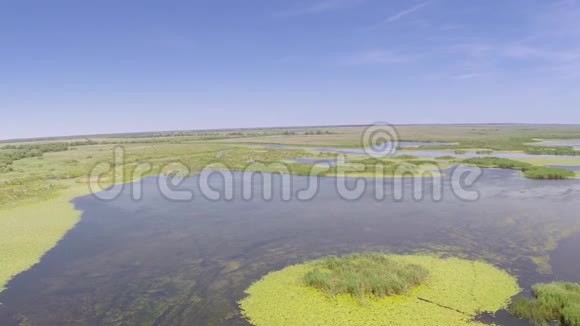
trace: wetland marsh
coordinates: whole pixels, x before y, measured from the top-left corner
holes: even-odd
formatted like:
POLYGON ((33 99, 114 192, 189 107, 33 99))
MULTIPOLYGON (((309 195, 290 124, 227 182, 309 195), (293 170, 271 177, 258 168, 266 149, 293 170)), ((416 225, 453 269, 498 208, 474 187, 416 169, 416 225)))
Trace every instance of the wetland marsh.
POLYGON ((484 326, 580 326, 580 62, 580 0, 509 1, 355 0, 239 1, 0 1, 0 86, 0 326, 484 326))
MULTIPOLYGON (((325 147, 252 144, 244 141, 263 131, 256 131, 246 136, 224 132, 220 134, 71 140, 68 149, 11 161, 10 169, 0 174, 0 219, 2 236, 0 243, 2 268, 0 282, 5 289, 0 294, 0 325, 138 324, 143 325, 249 325, 249 321, 242 308, 252 285, 273 272, 332 255, 375 252, 404 257, 450 258, 485 264, 513 276, 523 296, 530 296, 533 284, 557 281, 579 282, 580 266, 571 262, 580 255, 579 235, 580 180, 573 178, 565 180, 536 180, 524 178, 521 170, 580 166, 580 157, 525 154, 524 149, 507 151, 472 148, 465 154, 456 154, 454 148, 466 140, 445 138, 439 144, 415 142, 435 148, 406 148, 385 159, 368 158, 363 150, 329 143, 325 147), (104 188, 116 183, 127 183, 117 199, 105 202, 89 193, 89 170, 101 162, 115 163, 114 150, 121 143, 125 160, 120 171, 112 170, 102 175, 104 188), (231 170, 235 187, 231 200, 210 200, 201 192, 199 173, 206 167, 231 170), (158 175, 167 164, 179 163, 189 171, 180 189, 192 190, 192 201, 169 201, 160 190, 158 175), (255 164, 259 172, 272 173, 275 194, 270 201, 257 196, 247 199, 238 183, 244 180, 242 170, 255 164), (452 192, 452 174, 470 160, 483 168, 483 174, 469 190, 479 193, 478 200, 462 200, 452 192), (281 194, 287 185, 274 166, 283 163, 291 177, 291 191, 307 188, 313 180, 307 175, 316 163, 329 167, 315 178, 319 188, 313 198, 282 200, 281 194), (342 165, 362 165, 362 171, 347 174, 346 183, 351 189, 359 179, 370 186, 357 200, 344 199, 337 190, 337 155, 344 154, 342 165), (423 182, 421 201, 414 198, 416 186, 414 178, 397 179, 394 171, 401 166, 423 182), (130 183, 142 183, 142 199, 134 200, 130 183), (435 177, 441 177, 443 198, 434 199, 435 177), (151 170, 141 174, 134 174, 141 162, 151 162, 151 170), (403 199, 395 196, 396 185, 403 186, 403 199), (376 199, 377 186, 383 188, 384 199, 376 199), (382 168, 380 177, 374 171, 378 163, 382 168), (424 173, 435 168, 439 173, 424 173)), ((497 314, 477 313, 448 316, 459 323, 494 323, 504 325, 528 325, 507 311, 508 298, 503 298, 497 314)), ((334 127, 328 134, 309 133, 313 140, 335 136, 338 141, 350 133, 334 127)), ((265 188, 261 178, 250 180, 257 195, 265 188)), ((222 179, 210 179, 212 187, 219 189, 222 179)), ((276 138, 276 131, 267 131, 267 137, 276 138)))
MULTIPOLYGON (((487 169, 477 186, 482 198, 474 202, 464 202, 449 194, 441 201, 377 201, 369 195, 355 201, 344 201, 336 195, 333 177, 321 177, 319 194, 311 201, 241 200, 218 202, 204 199, 196 188, 196 177, 190 177, 183 186, 196 192, 195 200, 188 202, 169 202, 158 192, 154 176, 144 179, 144 199, 135 203, 127 190, 116 201, 104 202, 89 196, 75 199, 74 205, 84 213, 81 220, 38 265, 14 278, 0 295, 0 322, 6 326, 26 321, 35 324, 72 324, 80 322, 87 324, 216 324, 247 325, 236 303, 245 297, 245 289, 269 272, 328 255, 379 250, 402 254, 424 253, 486 261, 514 274, 524 290, 537 282, 553 280, 552 275, 542 270, 542 262, 547 261, 558 242, 578 227, 577 208, 580 203, 580 183, 576 181, 538 181, 521 178, 513 171, 487 169)), ((294 176, 294 185, 304 187, 307 183, 307 177, 294 176)))

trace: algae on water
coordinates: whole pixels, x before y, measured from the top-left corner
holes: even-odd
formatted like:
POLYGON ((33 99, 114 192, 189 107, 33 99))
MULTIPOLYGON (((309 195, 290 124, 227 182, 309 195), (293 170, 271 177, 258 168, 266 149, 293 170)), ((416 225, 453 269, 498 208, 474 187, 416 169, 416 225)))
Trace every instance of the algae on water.
POLYGON ((389 324, 404 325, 478 325, 474 318, 481 312, 494 313, 508 306, 510 299, 520 291, 516 279, 507 273, 487 263, 454 258, 444 259, 431 256, 404 256, 388 255, 387 257, 401 264, 413 264, 423 267, 430 273, 425 283, 411 290, 408 294, 387 296, 383 298, 368 298, 363 302, 350 294, 339 294, 332 298, 321 291, 308 286, 304 282, 304 276, 315 268, 321 261, 316 261, 288 267, 280 271, 272 272, 254 284, 245 292, 249 295, 240 302, 243 315, 255 326, 297 325, 385 325, 389 324))

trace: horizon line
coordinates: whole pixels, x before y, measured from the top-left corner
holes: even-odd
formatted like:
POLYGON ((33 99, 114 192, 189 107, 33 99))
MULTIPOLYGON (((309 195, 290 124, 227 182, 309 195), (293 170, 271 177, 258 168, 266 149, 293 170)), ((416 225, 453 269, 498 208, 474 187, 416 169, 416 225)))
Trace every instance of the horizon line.
MULTIPOLYGON (((84 134, 72 135, 50 136, 0 139, 0 143, 24 142, 29 141, 63 140, 72 139, 93 137, 100 138, 104 138, 116 136, 131 136, 142 135, 145 137, 160 133, 182 133, 191 132, 195 133, 204 132, 235 131, 265 130, 286 129, 300 129, 323 128, 341 128, 364 127, 373 125, 373 123, 368 124, 347 124, 325 125, 302 125, 298 126, 244 127, 220 128, 196 129, 153 130, 143 131, 123 132, 84 134)), ((392 126, 484 126, 551 126, 576 126, 580 127, 580 123, 526 123, 504 122, 492 122, 486 123, 483 122, 479 123, 393 123, 392 126)))

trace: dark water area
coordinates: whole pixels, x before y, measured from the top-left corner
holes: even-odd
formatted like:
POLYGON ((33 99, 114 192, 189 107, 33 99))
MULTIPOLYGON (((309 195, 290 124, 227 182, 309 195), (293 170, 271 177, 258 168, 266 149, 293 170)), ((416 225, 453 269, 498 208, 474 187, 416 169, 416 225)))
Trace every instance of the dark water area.
MULTIPOLYGON (((143 179, 143 198, 138 201, 132 200, 130 186, 114 201, 102 201, 93 196, 78 198, 73 202, 83 213, 80 223, 32 269, 17 276, 0 295, 0 325, 249 325, 240 315, 237 302, 244 297, 244 290, 267 273, 290 265, 333 254, 383 250, 395 253, 432 253, 488 261, 518 276, 522 287, 527 290, 533 283, 561 279, 568 280, 580 274, 580 265, 570 261, 571 257, 580 257, 580 236, 565 239, 551 257, 554 275, 539 274, 530 257, 550 255, 549 243, 580 223, 580 182, 576 180, 544 181, 520 178, 515 171, 487 169, 475 185, 465 190, 479 192, 479 200, 465 201, 455 195, 449 178, 444 178, 442 188, 443 200, 432 200, 435 181, 427 179, 423 184, 423 199, 417 200, 411 196, 416 186, 411 179, 386 179, 383 188, 386 199, 375 199, 375 180, 367 180, 368 187, 362 198, 354 200, 343 199, 337 194, 337 178, 318 178, 318 194, 310 200, 280 200, 281 178, 275 175, 274 198, 266 201, 258 195, 263 190, 260 178, 255 178, 253 184, 256 196, 248 201, 241 197, 241 174, 234 174, 234 199, 214 201, 204 198, 199 189, 199 177, 188 178, 179 188, 193 190, 194 199, 187 202, 167 200, 158 189, 158 177, 143 179), (397 184, 402 185, 406 197, 397 201, 393 194, 397 184)), ((493 320, 503 325, 521 325, 522 321, 515 320, 504 311, 493 320)), ((311 180, 305 177, 292 176, 292 191, 306 188, 311 180)), ((219 189, 221 179, 217 178, 211 184, 219 189)))

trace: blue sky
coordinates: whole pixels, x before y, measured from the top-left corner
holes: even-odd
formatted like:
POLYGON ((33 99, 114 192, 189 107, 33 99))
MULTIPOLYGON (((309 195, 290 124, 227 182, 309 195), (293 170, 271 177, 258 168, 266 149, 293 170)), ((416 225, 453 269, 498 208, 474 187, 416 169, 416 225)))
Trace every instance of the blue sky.
POLYGON ((394 123, 470 123, 485 122, 580 123, 580 0, 436 0, 426 1, 392 0, 290 0, 118 1, 6 0, 0 3, 0 139, 60 135, 181 129, 368 123, 379 120, 394 123))

